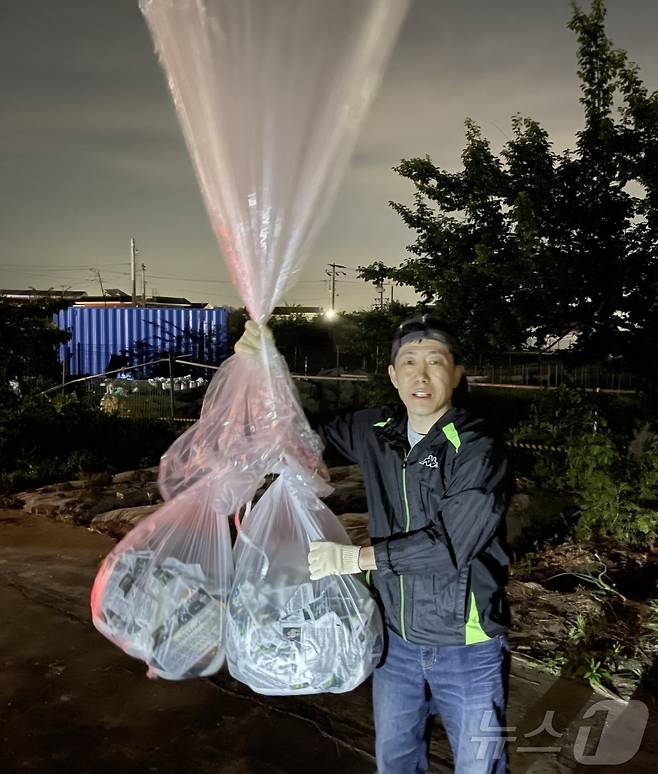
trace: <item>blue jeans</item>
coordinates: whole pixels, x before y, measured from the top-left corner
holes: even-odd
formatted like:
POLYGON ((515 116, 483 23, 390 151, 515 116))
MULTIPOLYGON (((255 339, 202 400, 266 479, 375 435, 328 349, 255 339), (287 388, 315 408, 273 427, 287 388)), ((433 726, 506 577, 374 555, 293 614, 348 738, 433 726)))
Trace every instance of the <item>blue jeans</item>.
POLYGON ((502 634, 478 644, 435 647, 418 645, 404 640, 389 629, 388 651, 384 664, 375 670, 373 678, 373 702, 376 737, 377 774, 424 774, 428 768, 428 720, 432 714, 440 715, 452 749, 456 774, 504 774, 507 770, 507 760, 504 742, 505 691, 503 670, 507 645, 506 639, 502 634))

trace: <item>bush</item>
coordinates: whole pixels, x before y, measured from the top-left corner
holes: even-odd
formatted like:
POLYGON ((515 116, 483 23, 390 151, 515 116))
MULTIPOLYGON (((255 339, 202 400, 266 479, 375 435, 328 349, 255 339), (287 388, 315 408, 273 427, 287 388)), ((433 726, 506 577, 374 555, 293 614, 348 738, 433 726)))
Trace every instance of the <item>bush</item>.
POLYGON ((51 400, 43 396, 33 395, 23 398, 15 407, 0 409, 0 489, 10 491, 100 472, 111 473, 123 470, 157 464, 159 458, 181 430, 165 422, 150 420, 133 420, 109 415, 73 396, 59 396, 51 400))
POLYGON ((486 420, 489 427, 495 432, 502 436, 508 436, 512 428, 527 420, 534 400, 535 391, 499 388, 481 387, 473 385, 461 401, 461 405, 486 420))
POLYGON ((572 535, 580 540, 612 538, 626 544, 643 547, 653 544, 658 534, 658 441, 655 437, 636 453, 630 453, 629 444, 642 419, 636 414, 636 422, 629 422, 627 412, 617 415, 616 427, 612 427, 604 413, 606 407, 597 396, 588 395, 566 387, 545 393, 533 406, 528 421, 516 427, 512 434, 515 441, 559 446, 563 453, 538 456, 531 474, 537 485, 575 494, 578 511, 572 535))
POLYGON ((401 405, 400 399, 396 389, 393 386, 387 373, 379 373, 377 374, 370 374, 367 381, 356 383, 356 398, 360 408, 387 407, 393 409, 401 405))

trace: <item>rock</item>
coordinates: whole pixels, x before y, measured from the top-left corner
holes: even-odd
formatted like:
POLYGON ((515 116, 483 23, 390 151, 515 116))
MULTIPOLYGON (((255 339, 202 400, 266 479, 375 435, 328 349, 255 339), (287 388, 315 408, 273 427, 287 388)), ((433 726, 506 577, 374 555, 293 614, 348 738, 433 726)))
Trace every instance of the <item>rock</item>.
POLYGON ((112 482, 116 484, 123 483, 131 483, 137 480, 138 471, 130 470, 131 471, 126 471, 115 474, 112 478, 112 482))
POLYGON ((327 506, 337 515, 350 512, 364 512, 367 508, 367 503, 364 491, 362 485, 357 485, 346 482, 344 485, 340 484, 336 486, 334 492, 324 499, 327 506))
POLYGON ((117 538, 121 538, 125 535, 142 520, 159 508, 159 504, 151 505, 116 509, 94 516, 89 526, 99 532, 106 533, 117 538))
POLYGON ((97 488, 112 484, 112 475, 108 472, 97 472, 88 474, 79 480, 83 482, 84 488, 97 488))
POLYGON ((363 475, 358 465, 348 465, 346 466, 338 466, 330 468, 331 484, 334 485, 348 480, 355 483, 360 482, 363 486, 363 475))
POLYGON ((116 484, 126 483, 149 482, 157 480, 159 467, 155 466, 156 467, 121 472, 114 475, 111 481, 116 484))
POLYGON ((26 509, 29 512, 36 515, 44 515, 53 518, 65 515, 65 513, 70 512, 75 504, 75 501, 67 498, 58 498, 50 499, 42 498, 37 502, 26 509))
POLYGON ((370 545, 370 537, 368 531, 368 513, 345 513, 339 516, 340 521, 354 545, 370 545))
POLYGON ((324 499, 328 507, 338 515, 346 513, 361 513, 367 510, 367 505, 363 477, 359 468, 355 465, 334 467, 329 470, 331 478, 330 485, 334 487, 334 492, 324 499))
POLYGON ((154 506, 161 502, 159 490, 156 480, 158 467, 126 472, 113 477, 108 474, 96 474, 82 479, 45 486, 35 490, 18 493, 15 497, 17 507, 23 507, 27 512, 78 525, 88 525, 95 516, 114 510, 131 507, 154 506))
POLYGON ((118 508, 122 505, 120 498, 116 497, 116 493, 109 493, 93 499, 82 501, 76 510, 77 517, 74 523, 85 525, 90 523, 96 515, 118 508))
MULTIPOLYGON (((83 479, 73 480, 60 482, 55 485, 55 490, 59 492, 65 492, 78 491, 89 487, 89 483, 83 479)), ((37 491, 43 491, 41 490, 34 490, 37 491)))
POLYGON ((141 485, 132 487, 129 489, 116 491, 116 497, 122 507, 133 507, 137 506, 150 505, 161 502, 162 500, 157 482, 149 482, 141 485))
POLYGON ((9 494, 0 495, 0 509, 19 510, 24 509, 24 501, 16 496, 9 494))
POLYGON ((24 492, 16 495, 17 499, 21 500, 24 508, 28 513, 47 516, 53 518, 60 518, 68 512, 72 512, 79 502, 77 498, 71 497, 68 493, 46 492, 42 490, 38 490, 34 492, 24 492))

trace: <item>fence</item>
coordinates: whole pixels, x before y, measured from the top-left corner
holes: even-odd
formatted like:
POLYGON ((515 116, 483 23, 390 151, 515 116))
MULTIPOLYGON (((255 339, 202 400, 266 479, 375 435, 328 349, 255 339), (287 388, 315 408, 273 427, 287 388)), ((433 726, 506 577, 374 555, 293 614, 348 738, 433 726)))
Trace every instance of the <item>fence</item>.
MULTIPOLYGON (((207 386, 218 367, 189 360, 190 353, 158 358, 141 364, 71 380, 47 390, 44 394, 75 394, 79 400, 90 402, 109 413, 136 419, 164 419, 191 423, 198 420, 207 386), (166 376, 148 376, 154 369, 164 371, 166 376)), ((567 370, 558 363, 517 366, 479 366, 476 373, 469 375, 469 384, 478 388, 496 387, 533 390, 551 388, 566 383, 588 390, 619 393, 633 392, 634 382, 630 375, 605 373, 604 369, 593 367, 567 370)), ((367 382, 368 375, 319 376, 304 374, 292 374, 293 379, 297 380, 306 408, 316 413, 320 404, 337 411, 356 407, 356 388, 359 382, 367 382)))
POLYGON ((538 388, 543 387, 556 387, 563 384, 569 385, 580 389, 621 392, 635 392, 639 386, 637 378, 632 374, 608 368, 602 365, 589 365, 577 367, 570 367, 557 360, 538 361, 519 364, 479 364, 475 366, 467 366, 469 382, 475 385, 481 384, 489 386, 514 386, 538 388))
MULTIPOLYGON (((205 392, 213 374, 219 367, 188 360, 189 354, 159 358, 134 366, 122 368, 68 381, 44 391, 44 395, 64 394, 75 395, 77 399, 100 407, 105 412, 128 418, 141 419, 160 419, 178 422, 194 423, 199 417, 205 392), (166 364, 167 376, 149 377, 144 375, 157 366, 161 367, 166 364)), ((351 383, 368 381, 366 375, 322 376, 292 375, 293 379, 301 382, 332 383, 351 383)))

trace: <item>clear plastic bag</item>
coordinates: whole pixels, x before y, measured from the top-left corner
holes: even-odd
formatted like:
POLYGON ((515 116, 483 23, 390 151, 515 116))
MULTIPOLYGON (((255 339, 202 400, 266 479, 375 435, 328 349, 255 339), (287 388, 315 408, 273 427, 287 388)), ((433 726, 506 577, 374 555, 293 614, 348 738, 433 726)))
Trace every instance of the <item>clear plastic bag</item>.
POLYGON ((310 581, 307 557, 311 540, 328 540, 349 545, 350 540, 337 518, 319 499, 318 494, 327 494, 327 487, 298 468, 282 466, 278 477, 244 520, 235 548, 236 573, 227 613, 226 648, 230 674, 260 694, 291 695, 327 692, 340 693, 352 690, 368 677, 381 657, 383 641, 381 616, 373 598, 358 576, 332 576, 316 581, 310 581))
POLYGON ((233 577, 233 565, 228 520, 217 506, 216 493, 224 489, 219 481, 209 477, 173 499, 143 521, 124 538, 104 560, 94 582, 91 599, 93 623, 100 632, 130 655, 145 661, 149 676, 177 680, 213 674, 219 670, 225 660, 224 637, 226 607, 233 577))
POLYGON ((319 470, 323 476, 327 476, 322 459, 322 444, 317 434, 312 431, 304 413, 284 359, 270 341, 265 341, 261 357, 237 354, 225 361, 214 377, 206 393, 200 420, 176 440, 160 460, 159 485, 164 498, 169 499, 209 474, 224 470, 226 483, 232 489, 223 505, 226 513, 231 513, 250 500, 262 479, 284 457, 294 459, 311 471, 319 470))

